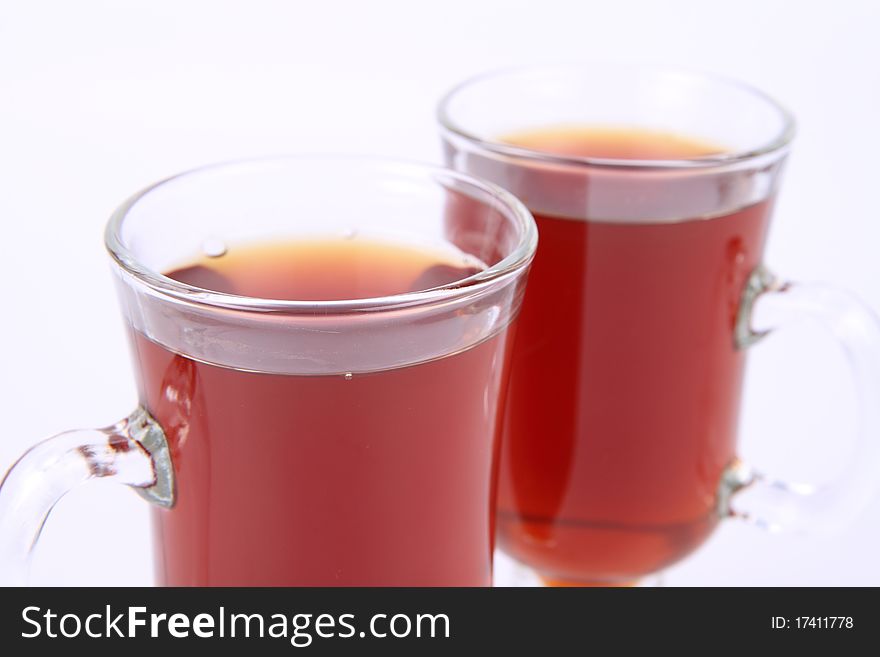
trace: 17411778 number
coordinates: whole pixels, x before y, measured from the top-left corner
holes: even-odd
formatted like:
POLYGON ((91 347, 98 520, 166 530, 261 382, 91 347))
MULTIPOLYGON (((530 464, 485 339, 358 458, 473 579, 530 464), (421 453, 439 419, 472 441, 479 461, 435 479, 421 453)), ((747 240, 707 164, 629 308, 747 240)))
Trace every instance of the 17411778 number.
POLYGON ((780 616, 774 616, 771 620, 771 628, 776 629, 786 629, 790 628, 803 629, 852 629, 854 626, 854 621, 852 617, 844 616, 827 616, 823 617, 797 616, 792 619, 780 616))

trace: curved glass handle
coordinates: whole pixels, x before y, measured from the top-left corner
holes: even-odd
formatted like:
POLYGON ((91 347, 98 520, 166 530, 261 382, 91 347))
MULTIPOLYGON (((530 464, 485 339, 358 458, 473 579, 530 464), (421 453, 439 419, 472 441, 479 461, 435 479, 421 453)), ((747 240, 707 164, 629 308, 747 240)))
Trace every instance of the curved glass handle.
POLYGON ((57 435, 38 444, 25 453, 13 466, 0 484, 0 585, 22 585, 26 583, 31 552, 54 505, 70 490, 93 478, 109 478, 133 487, 145 498, 163 507, 171 507, 174 502, 174 475, 165 435, 158 423, 142 408, 138 407, 132 414, 118 423, 102 429, 70 431, 57 435))
POLYGON ((736 348, 747 348, 772 331, 794 323, 813 321, 827 329, 843 348, 855 383, 859 417, 858 433, 850 461, 842 473, 832 482, 817 485, 785 482, 765 476, 742 462, 736 462, 726 470, 719 492, 719 508, 723 515, 739 517, 768 529, 818 533, 838 530, 853 521, 871 500, 880 479, 880 339, 880 322, 871 310, 848 293, 829 286, 781 282, 761 265, 750 277, 740 307, 735 332, 736 348))

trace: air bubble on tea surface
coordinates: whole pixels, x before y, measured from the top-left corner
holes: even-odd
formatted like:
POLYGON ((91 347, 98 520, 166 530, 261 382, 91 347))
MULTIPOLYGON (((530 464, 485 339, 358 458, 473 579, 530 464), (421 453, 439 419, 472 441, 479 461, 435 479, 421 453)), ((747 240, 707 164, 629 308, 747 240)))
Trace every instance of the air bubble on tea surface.
POLYGON ((354 375, 350 372, 346 372, 344 375, 344 379, 347 381, 348 381, 352 380, 353 376, 354 375))
POLYGON ((351 240, 358 236, 358 230, 351 228, 349 228, 342 231, 342 238, 346 240, 351 240))
POLYGON ((222 240, 215 238, 209 238, 202 243, 202 252, 207 256, 213 258, 224 256, 227 252, 227 246, 222 240))

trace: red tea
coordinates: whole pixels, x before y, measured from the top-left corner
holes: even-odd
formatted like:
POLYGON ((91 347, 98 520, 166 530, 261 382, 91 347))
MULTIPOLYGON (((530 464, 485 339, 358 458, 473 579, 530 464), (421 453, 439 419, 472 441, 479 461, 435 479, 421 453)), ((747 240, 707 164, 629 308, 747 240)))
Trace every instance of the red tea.
MULTIPOLYGON (((518 323, 504 431, 498 505, 498 534, 500 547, 550 581, 593 583, 629 582, 673 563, 696 548, 718 523, 716 494, 723 469, 733 460, 744 355, 733 346, 733 326, 745 280, 761 258, 770 209, 766 200, 716 217, 695 216, 673 221, 645 222, 606 221, 602 216, 552 216, 535 212, 541 238, 518 323)), ((718 147, 677 135, 651 131, 564 128, 510 135, 505 141, 536 150, 574 156, 645 160, 691 158, 719 152, 718 147)), ((551 172, 542 177, 543 194, 558 197, 582 192, 569 189, 569 179, 551 172)), ((606 201, 624 207, 631 202, 645 202, 635 194, 606 201)), ((708 190, 696 186, 682 193, 702 194, 708 190)))
MULTIPOLYGON (((155 511, 159 580, 164 585, 490 585, 493 532, 494 460, 498 434, 500 393, 508 350, 505 330, 473 346, 442 358, 382 371, 320 375, 273 374, 233 369, 196 361, 132 332, 143 403, 166 430, 178 482, 175 508, 155 511)), ((232 248, 221 257, 204 259, 166 274, 172 278, 216 291, 269 298, 303 300, 364 298, 406 292, 447 284, 480 270, 457 254, 355 239, 232 248)))

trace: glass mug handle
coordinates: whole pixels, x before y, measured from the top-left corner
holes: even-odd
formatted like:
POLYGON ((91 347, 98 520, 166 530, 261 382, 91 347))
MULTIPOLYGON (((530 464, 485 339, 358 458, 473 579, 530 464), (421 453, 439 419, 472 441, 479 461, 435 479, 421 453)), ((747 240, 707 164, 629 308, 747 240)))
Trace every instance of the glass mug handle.
POLYGON ((35 445, 16 462, 0 484, 0 585, 10 586, 26 584, 31 552, 54 505, 67 493, 79 485, 95 478, 107 478, 132 487, 146 499, 162 507, 169 508, 174 504, 174 474, 167 442, 161 427, 141 406, 120 422, 102 429, 64 432, 35 445))
POLYGON ((880 322, 870 309, 846 292, 826 285, 783 282, 760 265, 750 276, 742 297, 735 327, 735 342, 738 349, 746 349, 774 330, 796 323, 812 321, 829 330, 845 352, 856 388, 860 424, 851 458, 843 472, 834 480, 821 484, 790 483, 766 476, 745 463, 737 461, 726 469, 719 488, 718 503, 722 516, 737 517, 767 529, 815 533, 839 530, 852 521, 868 505, 875 490, 880 470, 880 322))

